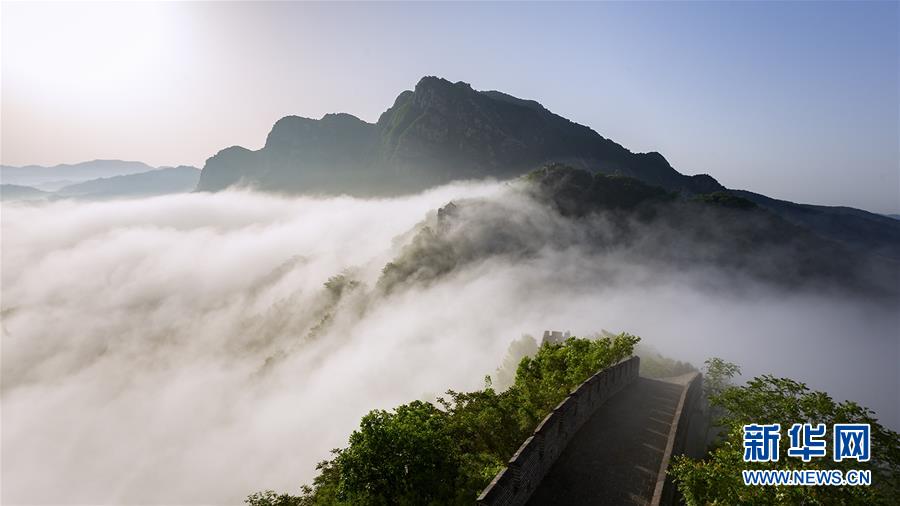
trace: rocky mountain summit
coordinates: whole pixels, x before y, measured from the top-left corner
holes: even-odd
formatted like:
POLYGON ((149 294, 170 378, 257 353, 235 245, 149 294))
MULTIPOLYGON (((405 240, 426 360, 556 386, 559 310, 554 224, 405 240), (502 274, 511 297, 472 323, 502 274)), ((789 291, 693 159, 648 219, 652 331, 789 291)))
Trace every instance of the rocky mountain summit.
POLYGON ((374 125, 347 114, 329 114, 318 120, 289 116, 276 122, 262 149, 254 151, 235 146, 221 151, 206 162, 198 189, 213 191, 236 185, 245 185, 268 191, 314 193, 347 193, 357 195, 389 195, 416 191, 455 180, 514 177, 551 162, 563 162, 576 167, 633 177, 667 189, 690 193, 716 191, 722 187, 710 176, 686 176, 678 172, 658 153, 633 153, 589 128, 570 121, 547 110, 537 102, 520 99, 497 91, 476 91, 468 83, 455 83, 436 77, 424 77, 412 91, 403 91, 374 125))
POLYGON ((591 129, 550 112, 536 101, 520 99, 498 91, 476 91, 468 84, 435 77, 423 77, 413 89, 402 92, 374 125, 348 114, 328 114, 318 120, 288 115, 274 124, 263 148, 254 151, 238 146, 228 147, 207 160, 196 189, 203 191, 217 191, 236 186, 281 193, 346 194, 361 196, 388 196, 414 192, 456 180, 493 178, 509 179, 555 162, 594 173, 630 177, 685 198, 725 191, 775 213, 822 236, 887 257, 900 259, 900 221, 851 208, 818 206, 781 201, 747 191, 728 190, 707 174, 688 176, 675 170, 660 153, 634 153, 591 129))

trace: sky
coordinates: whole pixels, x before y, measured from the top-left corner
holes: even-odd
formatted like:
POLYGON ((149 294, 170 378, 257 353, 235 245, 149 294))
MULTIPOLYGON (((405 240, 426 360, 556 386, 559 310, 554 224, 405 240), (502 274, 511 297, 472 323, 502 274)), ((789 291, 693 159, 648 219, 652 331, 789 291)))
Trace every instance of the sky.
POLYGON ((290 114, 317 118, 328 112, 348 112, 373 123, 403 89, 411 89, 422 75, 435 75, 536 100, 554 112, 588 126, 634 151, 659 151, 683 174, 709 173, 725 185, 801 202, 854 206, 878 212, 900 213, 900 9, 898 3, 776 2, 744 3, 241 3, 78 3, 2 2, 2 101, 0 111, 0 160, 7 165, 70 163, 98 158, 140 160, 155 165, 203 164, 206 158, 233 144, 258 150, 275 120, 290 114))

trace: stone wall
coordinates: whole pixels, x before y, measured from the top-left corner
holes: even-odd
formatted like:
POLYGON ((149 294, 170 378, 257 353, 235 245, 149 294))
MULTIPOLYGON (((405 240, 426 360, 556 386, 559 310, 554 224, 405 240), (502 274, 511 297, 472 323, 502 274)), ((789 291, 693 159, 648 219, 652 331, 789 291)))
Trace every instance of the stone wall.
MULTIPOLYGON (((667 472, 673 456, 688 453, 688 448, 698 444, 705 446, 706 415, 703 411, 704 403, 704 398, 702 390, 702 375, 694 372, 688 380, 686 387, 683 391, 676 409, 667 439, 667 445, 663 456, 651 505, 667 505, 676 504, 677 487, 667 472)), ((696 458, 700 455, 689 455, 696 458)))
POLYGON ((533 433, 510 459, 506 468, 496 475, 478 498, 477 504, 495 506, 524 505, 576 432, 607 399, 638 378, 639 368, 639 357, 632 357, 595 374, 572 391, 538 426, 533 433))

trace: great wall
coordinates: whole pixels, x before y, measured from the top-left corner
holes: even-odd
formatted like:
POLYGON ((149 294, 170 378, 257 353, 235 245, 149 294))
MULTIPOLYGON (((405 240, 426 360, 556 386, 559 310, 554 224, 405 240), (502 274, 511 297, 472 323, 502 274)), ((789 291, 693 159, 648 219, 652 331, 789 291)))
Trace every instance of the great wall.
MULTIPOLYGON (((505 506, 565 504, 613 504, 666 505, 677 503, 677 490, 666 473, 672 457, 681 454, 701 456, 705 448, 707 420, 702 392, 702 376, 695 372, 672 378, 652 379, 639 376, 640 358, 632 357, 596 373, 576 388, 545 418, 480 495, 476 503, 482 506, 505 506)), ((545 332, 543 340, 556 341, 567 336, 558 332, 545 332)))

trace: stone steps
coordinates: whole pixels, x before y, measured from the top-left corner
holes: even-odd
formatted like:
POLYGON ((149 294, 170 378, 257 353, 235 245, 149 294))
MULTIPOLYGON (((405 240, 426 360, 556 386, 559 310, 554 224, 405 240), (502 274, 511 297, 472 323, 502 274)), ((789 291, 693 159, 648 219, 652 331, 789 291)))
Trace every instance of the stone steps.
POLYGON ((637 505, 651 504, 668 438, 677 406, 685 385, 677 382, 640 378, 607 401, 578 431, 530 498, 528 505, 630 504, 637 505))

